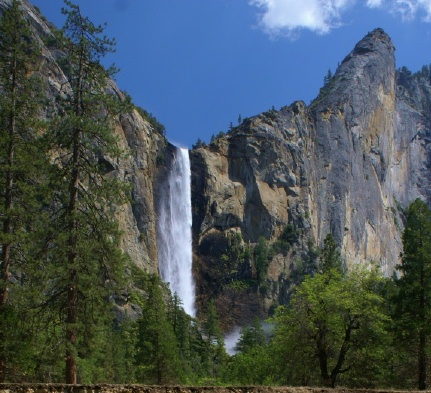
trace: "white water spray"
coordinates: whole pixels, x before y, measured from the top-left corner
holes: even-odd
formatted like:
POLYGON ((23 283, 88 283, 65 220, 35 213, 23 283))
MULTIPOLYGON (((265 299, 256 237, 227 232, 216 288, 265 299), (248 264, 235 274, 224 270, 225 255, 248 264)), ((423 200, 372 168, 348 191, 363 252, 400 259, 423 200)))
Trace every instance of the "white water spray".
POLYGON ((161 196, 158 225, 158 249, 160 274, 164 282, 168 282, 172 293, 176 292, 182 301, 184 309, 190 316, 195 317, 195 289, 192 271, 192 238, 191 229, 192 223, 191 200, 191 175, 188 149, 176 148, 172 168, 161 196))

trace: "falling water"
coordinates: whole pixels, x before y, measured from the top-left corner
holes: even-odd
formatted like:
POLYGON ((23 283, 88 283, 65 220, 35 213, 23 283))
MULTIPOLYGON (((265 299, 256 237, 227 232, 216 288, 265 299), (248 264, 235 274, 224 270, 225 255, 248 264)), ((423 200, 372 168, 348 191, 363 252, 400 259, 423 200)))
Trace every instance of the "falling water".
POLYGON ((158 236, 159 268, 162 279, 169 284, 172 293, 176 292, 182 301, 184 309, 191 316, 195 317, 195 290, 192 272, 192 241, 191 228, 192 224, 191 201, 191 186, 190 182, 191 176, 188 149, 176 148, 174 159, 171 171, 161 194, 161 200, 159 205, 158 236))

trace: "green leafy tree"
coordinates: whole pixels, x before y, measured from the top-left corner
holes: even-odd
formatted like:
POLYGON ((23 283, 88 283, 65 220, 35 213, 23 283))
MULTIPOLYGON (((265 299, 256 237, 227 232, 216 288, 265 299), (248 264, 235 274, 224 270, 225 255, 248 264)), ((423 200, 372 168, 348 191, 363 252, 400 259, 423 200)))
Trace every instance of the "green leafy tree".
POLYGON ((402 275, 397 282, 398 290, 396 319, 398 328, 401 332, 402 340, 410 343, 410 351, 414 351, 416 359, 417 388, 421 390, 427 389, 427 348, 431 330, 431 305, 428 301, 431 297, 431 212, 425 202, 417 199, 408 207, 406 214, 406 224, 403 236, 403 250, 401 263, 397 268, 402 275))
POLYGON ((25 20, 20 1, 13 0, 9 8, 5 9, 0 20, 0 204, 0 382, 5 381, 7 362, 10 367, 21 351, 24 337, 20 337, 18 327, 22 326, 18 319, 24 315, 24 308, 19 309, 19 298, 24 301, 31 300, 19 295, 22 288, 19 278, 29 281, 30 269, 34 269, 30 255, 37 253, 33 246, 33 230, 42 217, 40 210, 43 199, 43 174, 47 161, 38 133, 37 111, 40 107, 41 97, 37 95, 41 90, 40 83, 36 75, 37 63, 40 50, 33 38, 29 23, 25 20), (12 286, 12 281, 19 284, 12 286))
POLYGON ((345 278, 334 269, 326 273, 306 278, 294 294, 289 309, 281 308, 273 320, 276 326, 272 345, 279 348, 278 358, 287 363, 283 383, 300 383, 315 384, 320 383, 328 387, 334 387, 341 375, 355 375, 366 375, 367 383, 371 384, 378 379, 377 369, 383 361, 381 348, 385 346, 387 316, 383 306, 383 299, 376 291, 376 284, 381 279, 375 270, 356 270, 345 278), (321 371, 316 375, 315 369, 321 371))
POLYGON ((66 360, 65 369, 67 383, 77 383, 77 358, 86 359, 94 347, 91 340, 97 336, 96 330, 111 323, 106 300, 109 294, 115 291, 121 282, 124 269, 125 257, 120 250, 118 225, 115 218, 115 208, 125 200, 126 185, 116 174, 116 163, 122 153, 113 131, 122 104, 111 91, 109 76, 115 72, 114 68, 106 69, 101 65, 101 59, 108 53, 113 51, 114 42, 103 35, 103 27, 94 25, 89 19, 81 14, 80 8, 69 1, 65 0, 66 8, 61 9, 66 18, 65 25, 58 40, 65 55, 60 62, 67 78, 57 104, 58 114, 52 122, 48 136, 56 158, 57 172, 52 179, 52 186, 56 191, 53 203, 53 215, 50 253, 47 258, 50 263, 48 286, 46 293, 50 295, 49 304, 58 311, 64 331, 66 360))
POLYGON ((230 362, 225 366, 226 371, 224 377, 224 381, 229 384, 252 385, 275 385, 277 382, 274 375, 273 355, 268 346, 264 345, 262 346, 255 346, 244 352, 240 352, 234 355, 230 362))

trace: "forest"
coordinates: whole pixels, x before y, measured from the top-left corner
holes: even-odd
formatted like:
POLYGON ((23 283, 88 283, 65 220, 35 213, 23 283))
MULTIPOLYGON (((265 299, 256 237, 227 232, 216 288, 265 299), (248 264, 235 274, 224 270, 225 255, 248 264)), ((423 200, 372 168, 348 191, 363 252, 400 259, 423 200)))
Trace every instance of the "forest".
MULTIPOLYGON (((147 273, 134 266, 119 245, 121 235, 114 210, 128 199, 130 190, 126 180, 115 174, 116 159, 128 153, 119 148, 113 130, 119 114, 132 110, 133 105, 127 97, 120 99, 109 93, 109 80, 117 71, 114 67, 106 68, 100 64, 104 56, 114 50, 115 41, 104 36, 104 26, 95 26, 72 2, 65 0, 64 14, 67 20, 51 43, 62 53, 58 60, 65 71, 66 79, 54 103, 47 100, 38 70, 41 49, 17 0, 13 0, 0 21, 0 382, 130 383, 208 385, 274 385, 414 389, 426 390, 429 385, 431 321, 431 212, 426 203, 417 199, 404 212, 403 253, 393 277, 384 277, 377 266, 366 263, 347 269, 333 236, 327 235, 321 250, 315 250, 321 263, 298 281, 287 304, 278 306, 264 326, 260 320, 242 328, 235 355, 228 355, 215 305, 211 301, 195 320, 185 313, 177 294, 172 294, 158 276, 147 273), (115 296, 127 297, 138 311, 136 319, 114 313, 115 296)), ((235 256, 224 254, 223 259, 244 255, 256 268, 258 285, 264 285, 269 251, 264 238, 251 250, 242 242, 235 243, 235 256)), ((283 239, 271 249, 280 253, 292 235, 287 226, 283 239)))

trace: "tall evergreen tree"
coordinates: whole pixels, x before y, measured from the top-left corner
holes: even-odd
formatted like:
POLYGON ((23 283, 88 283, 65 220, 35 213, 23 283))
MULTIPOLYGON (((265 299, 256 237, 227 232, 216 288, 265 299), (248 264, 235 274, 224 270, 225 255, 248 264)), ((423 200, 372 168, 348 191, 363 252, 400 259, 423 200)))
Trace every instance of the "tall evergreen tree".
POLYGON ((172 325, 178 348, 182 361, 182 368, 186 376, 190 376, 193 373, 192 368, 195 361, 196 354, 193 353, 194 331, 193 324, 194 326, 193 319, 183 309, 181 300, 176 291, 172 296, 171 302, 168 305, 168 313, 169 319, 172 325))
POLYGON ((138 321, 138 337, 136 359, 138 381, 142 383, 157 384, 170 384, 180 382, 182 377, 182 369, 179 354, 179 350, 173 327, 167 313, 161 281, 158 276, 150 276, 147 288, 148 296, 143 305, 143 315, 138 321))
POLYGON ((326 86, 331 80, 333 76, 332 73, 331 69, 328 69, 327 73, 324 78, 324 86, 326 86))
POLYGON ((86 17, 81 14, 80 8, 69 1, 65 0, 66 8, 61 9, 66 18, 65 25, 58 38, 65 55, 60 61, 67 79, 57 104, 58 115, 52 123, 50 134, 52 149, 56 154, 57 173, 53 186, 55 190, 53 228, 50 262, 50 273, 49 287, 46 292, 50 295, 50 305, 61 311, 61 323, 64 328, 66 360, 66 383, 77 383, 77 360, 86 357, 91 349, 91 340, 96 334, 94 330, 109 323, 109 318, 106 312, 106 300, 121 280, 124 258, 119 248, 119 234, 114 208, 124 201, 126 187, 116 172, 117 161, 122 154, 113 131, 121 102, 110 91, 109 78, 115 70, 111 68, 107 70, 101 65, 101 59, 114 49, 114 41, 103 35, 104 26, 96 26, 86 17), (107 317, 106 324, 99 320, 103 316, 107 317))
POLYGON ((220 319, 213 299, 208 305, 202 323, 202 331, 205 338, 203 343, 201 359, 208 376, 215 381, 219 377, 220 371, 226 359, 226 352, 224 343, 223 334, 220 324, 220 319))
POLYGON ((259 319, 255 319, 251 325, 241 328, 240 337, 236 345, 235 350, 239 352, 246 353, 256 347, 264 346, 266 342, 265 335, 262 325, 261 321, 259 319))
POLYGON ((407 340, 412 344, 410 349, 416 351, 417 361, 417 388, 421 390, 427 389, 427 343, 431 333, 431 305, 429 301, 431 297, 431 212, 425 202, 417 199, 407 208, 406 219, 406 225, 403 235, 403 251, 401 263, 397 268, 401 273, 401 277, 397 282, 399 293, 397 303, 398 308, 397 317, 398 326, 402 333, 403 340, 407 340))
POLYGON ((39 210, 38 185, 44 156, 40 147, 36 127, 36 117, 40 102, 36 93, 41 90, 35 72, 37 60, 40 50, 32 36, 30 27, 21 9, 20 1, 13 0, 0 19, 0 201, 0 382, 4 382, 7 363, 11 363, 13 358, 17 356, 19 342, 10 342, 11 334, 16 334, 17 296, 19 285, 11 285, 11 276, 24 276, 29 268, 26 249, 29 245, 29 234, 38 217, 39 210))
POLYGON ((261 285, 266 278, 268 270, 270 260, 269 259, 269 250, 266 239, 264 237, 260 237, 257 245, 254 251, 255 260, 256 276, 258 284, 261 285))
POLYGON ((321 258, 320 269, 319 269, 321 273, 326 273, 334 269, 343 275, 344 272, 343 263, 339 249, 339 248, 332 234, 330 233, 324 238, 324 245, 321 251, 321 258))

